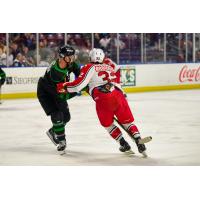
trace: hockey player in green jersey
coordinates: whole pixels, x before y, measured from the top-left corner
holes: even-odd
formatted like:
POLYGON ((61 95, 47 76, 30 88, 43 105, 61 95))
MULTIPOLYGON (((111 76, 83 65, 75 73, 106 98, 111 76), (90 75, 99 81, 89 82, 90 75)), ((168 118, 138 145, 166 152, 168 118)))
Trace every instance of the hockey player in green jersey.
POLYGON ((37 96, 41 105, 45 112, 47 116, 51 116, 52 126, 47 132, 47 134, 52 141, 57 147, 57 151, 64 151, 66 147, 65 126, 67 122, 69 122, 70 118, 70 114, 68 105, 67 100, 75 96, 78 93, 73 93, 61 94, 57 93, 56 88, 56 84, 61 82, 65 82, 70 80, 70 74, 73 73, 77 78, 80 73, 80 68, 75 61, 75 49, 69 45, 65 45, 60 48, 58 52, 59 58, 51 63, 50 67, 48 67, 46 71, 44 76, 39 79, 38 83, 37 92, 37 96))
POLYGON ((5 82, 6 75, 4 71, 1 67, 0 65, 0 88, 5 82))
POLYGON ((1 88, 2 86, 5 82, 6 77, 6 73, 4 71, 1 67, 0 65, 0 105, 1 103, 1 88))

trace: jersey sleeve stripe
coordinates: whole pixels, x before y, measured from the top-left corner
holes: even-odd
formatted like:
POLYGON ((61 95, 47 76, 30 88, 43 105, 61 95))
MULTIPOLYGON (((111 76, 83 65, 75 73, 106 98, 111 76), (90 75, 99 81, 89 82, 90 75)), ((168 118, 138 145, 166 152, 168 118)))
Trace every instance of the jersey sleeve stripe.
MULTIPOLYGON (((67 88, 72 89, 78 87, 82 84, 83 84, 86 79, 87 79, 89 72, 91 72, 91 70, 93 67, 93 65, 91 66, 90 67, 87 71, 86 73, 82 72, 79 74, 84 73, 84 76, 82 77, 78 77, 74 82, 70 82, 67 84, 67 88)), ((86 86, 88 84, 87 82, 86 86)), ((88 81, 89 83, 89 80, 88 81)))

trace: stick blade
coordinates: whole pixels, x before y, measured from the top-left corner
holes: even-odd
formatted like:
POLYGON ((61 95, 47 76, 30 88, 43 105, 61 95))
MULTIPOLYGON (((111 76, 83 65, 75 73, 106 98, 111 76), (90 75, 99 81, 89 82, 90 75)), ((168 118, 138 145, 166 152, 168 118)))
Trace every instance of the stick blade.
POLYGON ((150 142, 152 139, 152 137, 151 136, 147 136, 147 137, 142 138, 139 140, 139 144, 142 144, 150 142))
POLYGON ((123 153, 127 155, 132 155, 136 153, 134 151, 130 149, 130 150, 123 152, 123 153))

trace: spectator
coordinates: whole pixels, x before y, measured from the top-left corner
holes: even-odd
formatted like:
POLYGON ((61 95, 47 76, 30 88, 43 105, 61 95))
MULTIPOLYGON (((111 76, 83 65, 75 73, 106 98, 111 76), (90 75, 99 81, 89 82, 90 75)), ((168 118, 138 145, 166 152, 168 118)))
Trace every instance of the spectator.
POLYGON ((46 61, 44 60, 41 60, 41 56, 39 54, 38 61, 38 65, 36 66, 41 67, 47 67, 51 65, 46 61))
POLYGON ((33 56, 33 51, 29 51, 29 48, 27 46, 23 46, 22 51, 22 55, 24 56, 24 60, 26 60, 27 66, 35 66, 35 63, 33 58, 34 54, 33 56))
POLYGON ((119 44, 119 49, 121 50, 125 48, 125 43, 121 40, 121 36, 119 34, 119 40, 116 38, 114 38, 114 43, 116 48, 119 44))
POLYGON ((177 63, 181 63, 185 62, 185 57, 183 52, 180 52, 177 56, 177 60, 176 61, 177 63))
POLYGON ((64 34, 62 33, 57 33, 56 36, 56 42, 57 46, 61 46, 64 45, 64 34))
POLYGON ((6 45, 6 33, 0 33, 0 45, 6 45))
POLYGON ((197 50, 196 55, 196 62, 200 62, 200 50, 197 50))
POLYGON ((87 49, 91 49, 92 48, 91 39, 90 38, 86 38, 85 42, 86 48, 87 49))
POLYGON ((10 54, 14 55, 13 56, 13 61, 15 59, 18 53, 20 53, 19 49, 18 48, 18 44, 16 42, 12 42, 14 43, 11 43, 10 48, 10 54))
POLYGON ((44 61, 45 59, 45 61, 50 60, 50 57, 53 57, 53 50, 47 47, 48 42, 47 41, 45 38, 42 42, 41 40, 39 44, 39 49, 40 47, 39 53, 41 57, 40 59, 44 61))
POLYGON ((0 45, 0 66, 6 66, 6 56, 5 49, 3 45, 0 45))
POLYGON ((24 34, 23 35, 23 39, 22 44, 23 46, 27 46, 29 48, 27 49, 34 50, 36 49, 36 34, 30 33, 26 33, 24 34))
POLYGON ((101 38, 99 42, 100 46, 103 50, 106 50, 110 42, 111 38, 106 34, 102 37, 104 38, 101 38))
POLYGON ((99 42, 101 38, 100 39, 100 34, 98 33, 94 33, 94 47, 96 48, 100 48, 100 46, 99 42))
POLYGON ((20 53, 18 53, 14 61, 13 66, 18 67, 22 67, 26 66, 26 63, 25 63, 23 55, 20 53))

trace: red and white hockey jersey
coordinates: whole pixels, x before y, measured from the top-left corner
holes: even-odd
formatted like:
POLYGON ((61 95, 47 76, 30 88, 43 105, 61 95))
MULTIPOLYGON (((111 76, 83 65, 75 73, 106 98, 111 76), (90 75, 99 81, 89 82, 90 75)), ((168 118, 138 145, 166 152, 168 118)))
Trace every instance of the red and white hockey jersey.
POLYGON ((119 84, 120 77, 119 68, 116 64, 109 59, 105 59, 103 64, 97 64, 91 63, 87 64, 82 68, 79 76, 75 81, 66 83, 67 88, 68 92, 77 92, 81 91, 84 87, 88 85, 89 87, 89 91, 90 95, 92 94, 92 90, 96 87, 103 85, 104 85, 111 82, 114 85, 121 89, 120 85, 119 84))

